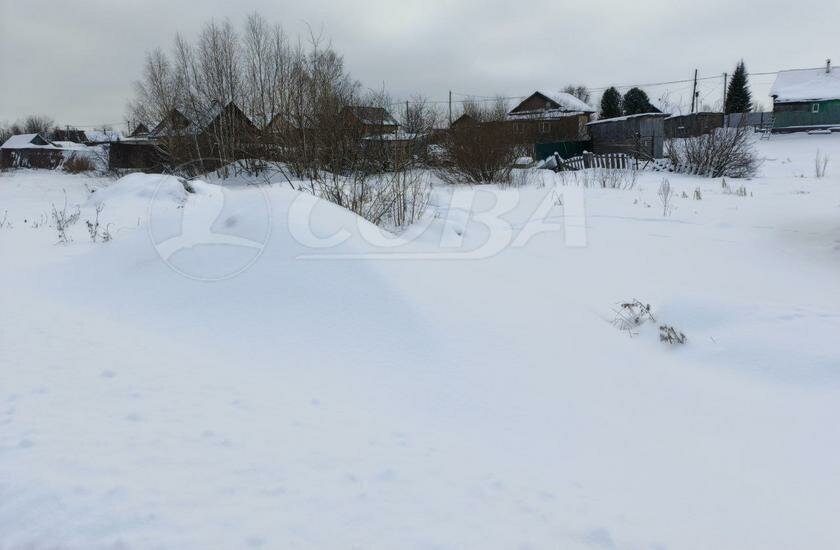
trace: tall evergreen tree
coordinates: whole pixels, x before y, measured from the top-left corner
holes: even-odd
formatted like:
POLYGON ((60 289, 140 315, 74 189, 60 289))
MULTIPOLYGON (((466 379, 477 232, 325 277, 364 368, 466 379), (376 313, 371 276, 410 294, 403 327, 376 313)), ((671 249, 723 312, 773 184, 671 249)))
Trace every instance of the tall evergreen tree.
POLYGON ((744 61, 742 59, 737 65, 728 86, 725 107, 725 113, 744 113, 752 110, 751 93, 749 89, 747 72, 744 61))
POLYGON ((650 103, 649 98, 645 92, 639 88, 634 87, 627 91, 623 99, 624 111, 624 115, 633 115, 651 112, 655 112, 656 110, 650 103))
POLYGON ((615 87, 609 87, 604 93, 601 99, 601 118, 604 119, 613 118, 622 116, 622 99, 620 94, 615 87))

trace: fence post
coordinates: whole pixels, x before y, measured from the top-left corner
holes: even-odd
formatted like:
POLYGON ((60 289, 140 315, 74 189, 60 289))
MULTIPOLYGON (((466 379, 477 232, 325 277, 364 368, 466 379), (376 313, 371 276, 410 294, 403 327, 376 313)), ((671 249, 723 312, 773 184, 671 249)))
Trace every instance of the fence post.
POLYGON ((592 168, 594 155, 590 152, 584 151, 583 154, 583 160, 584 168, 592 168))

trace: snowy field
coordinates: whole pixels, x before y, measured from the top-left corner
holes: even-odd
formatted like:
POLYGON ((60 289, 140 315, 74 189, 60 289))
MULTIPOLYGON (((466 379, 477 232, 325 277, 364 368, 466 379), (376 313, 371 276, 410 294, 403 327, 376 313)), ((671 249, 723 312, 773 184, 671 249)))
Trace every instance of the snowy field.
POLYGON ((514 190, 435 187, 425 229, 410 243, 396 244, 339 207, 310 200, 285 185, 224 187, 196 181, 190 194, 176 179, 137 175, 118 180, 33 171, 0 173, 0 296, 0 549, 196 548, 523 549, 745 549, 836 548, 840 537, 840 188, 840 135, 796 134, 759 142, 762 174, 751 181, 727 181, 667 175, 677 194, 667 217, 657 196, 662 174, 644 173, 633 190, 585 189, 586 246, 567 246, 563 214, 577 189, 546 170, 541 181, 514 190), (228 241, 183 248, 188 216, 259 246, 235 246, 228 241), (656 318, 631 335, 612 325, 618 303, 634 299, 650 304, 656 318), (532 213, 545 203, 547 231, 537 233, 523 246, 483 248, 492 235, 519 235, 532 213), (52 203, 62 209, 66 192, 69 213, 79 204, 80 218, 63 246, 48 222, 52 203), (92 244, 85 225, 99 204, 112 241, 92 244), (689 337, 682 347, 659 343, 659 323, 673 325, 689 337), (831 156, 826 178, 813 177, 816 149, 831 156), (500 218, 482 222, 495 203, 517 206, 500 218), (329 248, 312 248, 332 234, 344 240, 329 248))

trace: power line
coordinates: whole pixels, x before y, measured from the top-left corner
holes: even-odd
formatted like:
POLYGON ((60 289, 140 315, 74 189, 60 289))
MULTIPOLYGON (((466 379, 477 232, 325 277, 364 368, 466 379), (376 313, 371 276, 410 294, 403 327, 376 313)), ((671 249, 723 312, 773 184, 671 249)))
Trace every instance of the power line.
MULTIPOLYGON (((441 105, 494 102, 501 100, 518 100, 531 94, 534 92, 512 96, 490 96, 475 94, 469 94, 452 91, 451 95, 463 97, 465 99, 449 99, 418 101, 414 100, 402 100, 389 103, 388 107, 412 105, 441 105)), ((592 92, 601 92, 613 87, 617 89, 644 88, 649 88, 669 85, 693 83, 695 78, 648 83, 628 84, 588 88, 592 92)), ((809 67, 811 68, 785 69, 777 71, 754 72, 748 73, 748 77, 775 75, 784 70, 818 70, 824 67, 809 67)), ((82 125, 74 124, 68 125, 77 128, 100 128, 104 126, 121 126, 125 121, 119 122, 82 125)), ((698 82, 702 81, 717 80, 725 78, 723 73, 716 75, 697 77, 698 82)), ((686 87, 671 91, 683 91, 686 87)))
MULTIPOLYGON (((513 100, 520 99, 529 95, 534 92, 513 96, 491 96, 476 94, 469 94, 453 91, 452 94, 465 98, 461 100, 452 99, 452 103, 477 103, 492 102, 500 100, 513 100)), ((626 84, 610 86, 588 88, 589 91, 594 92, 604 91, 612 87, 619 89, 627 89, 635 87, 642 88, 658 87, 667 85, 693 83, 695 78, 684 79, 658 82, 633 84, 626 84)), ((429 100, 424 102, 409 101, 410 104, 448 104, 450 100, 429 100)), ((719 80, 724 78, 723 72, 721 74, 706 76, 697 78, 698 82, 702 81, 719 80)), ((746 75, 749 77, 775 75, 782 71, 753 72, 746 75)), ((822 67, 809 67, 811 68, 788 69, 783 70, 816 70, 824 68, 822 67)), ((399 101, 390 105, 403 105, 405 101, 399 101)))

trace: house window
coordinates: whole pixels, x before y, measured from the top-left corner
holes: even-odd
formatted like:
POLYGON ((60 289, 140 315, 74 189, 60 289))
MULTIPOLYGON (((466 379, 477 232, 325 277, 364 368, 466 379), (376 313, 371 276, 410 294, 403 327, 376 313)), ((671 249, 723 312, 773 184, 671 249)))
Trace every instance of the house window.
POLYGON ((550 132, 550 124, 546 122, 542 122, 540 125, 540 131, 542 134, 546 134, 550 132))
POLYGON ((819 113, 820 104, 818 103, 813 103, 811 108, 811 112, 814 113, 819 113))

